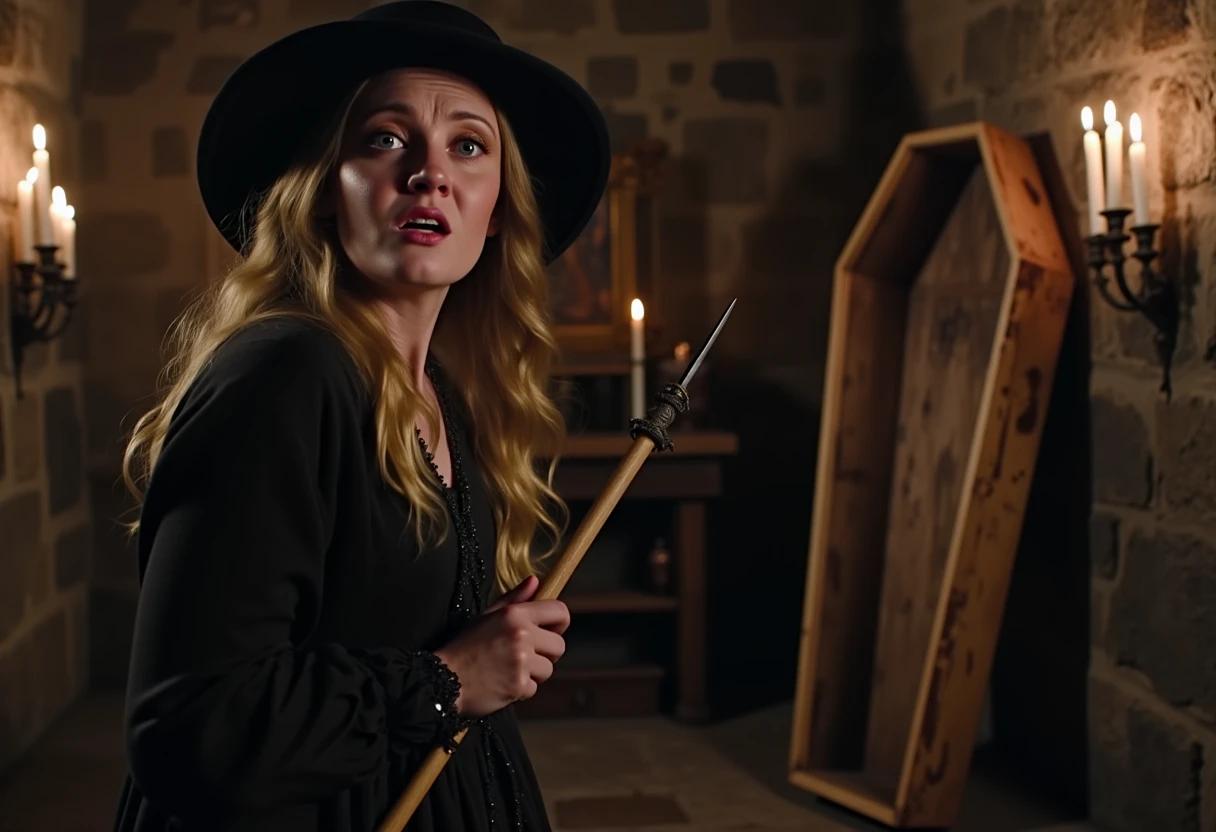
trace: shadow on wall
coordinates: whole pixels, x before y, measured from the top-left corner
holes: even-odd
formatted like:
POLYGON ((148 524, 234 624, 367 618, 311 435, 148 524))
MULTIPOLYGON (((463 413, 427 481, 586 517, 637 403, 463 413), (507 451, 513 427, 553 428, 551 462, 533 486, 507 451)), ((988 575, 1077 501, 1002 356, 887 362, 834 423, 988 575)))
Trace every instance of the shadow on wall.
POLYGON ((857 13, 858 31, 870 33, 859 44, 851 67, 841 157, 798 160, 780 179, 781 188, 750 232, 734 285, 741 296, 760 275, 790 291, 778 305, 735 312, 750 323, 737 329, 760 339, 772 326, 794 327, 795 354, 769 354, 749 349, 747 359, 716 362, 711 391, 716 421, 739 435, 740 455, 726 469, 729 511, 718 512, 709 569, 709 686, 714 718, 724 718, 792 698, 794 693, 820 421, 819 390, 809 399, 796 390, 821 387, 830 324, 832 279, 836 259, 903 134, 920 128, 920 110, 904 50, 904 30, 900 4, 894 0, 866 0, 857 13), (775 379, 771 367, 787 371, 793 367, 809 379, 775 379))
POLYGON ((1077 282, 1067 322, 992 673, 993 748, 1006 771, 1047 800, 1078 817, 1088 816, 1087 686, 1090 643, 1090 518, 1092 502, 1092 461, 1089 396, 1090 355, 1089 306, 1084 248, 1067 188, 1047 134, 1029 137, 1051 198, 1077 282))

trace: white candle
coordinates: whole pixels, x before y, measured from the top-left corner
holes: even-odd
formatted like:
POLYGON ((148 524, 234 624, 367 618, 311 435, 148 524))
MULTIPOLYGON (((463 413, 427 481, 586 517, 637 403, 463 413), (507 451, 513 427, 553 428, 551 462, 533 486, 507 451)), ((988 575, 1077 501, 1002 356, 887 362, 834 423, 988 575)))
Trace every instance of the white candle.
POLYGON ((631 367, 631 411, 633 418, 642 418, 646 415, 645 402, 644 371, 645 350, 644 345, 644 307, 640 299, 634 298, 631 304, 631 347, 630 351, 631 367))
POLYGON ((31 168, 25 179, 19 181, 17 198, 18 206, 17 218, 18 226, 18 232, 15 238, 18 242, 19 246, 16 256, 18 260, 30 262, 37 262, 37 256, 34 247, 35 233, 34 188, 33 180, 37 175, 37 171, 31 168))
POLYGON ((1145 174, 1145 146, 1142 140, 1142 126, 1139 114, 1133 113, 1129 120, 1129 137, 1131 141, 1128 152, 1128 163, 1134 210, 1134 223, 1138 226, 1150 224, 1147 185, 1145 174))
POLYGON ((1123 175, 1123 127, 1116 117, 1115 103, 1108 100, 1105 105, 1104 116, 1106 127, 1104 136, 1106 155, 1106 208, 1111 209, 1121 208, 1123 175))
POLYGON ((52 243, 61 249, 58 253, 61 263, 63 255, 62 249, 64 244, 63 239, 63 211, 67 204, 65 190, 60 186, 54 186, 51 192, 51 212, 52 243))
POLYGON ((76 257, 75 236, 76 226, 74 206, 68 205, 62 210, 63 236, 63 261, 65 265, 64 279, 75 279, 77 275, 76 268, 76 257))
POLYGON ((46 149, 46 131, 40 123, 33 128, 33 139, 35 147, 33 161, 38 173, 35 183, 35 207, 37 219, 37 236, 40 244, 49 245, 53 243, 53 218, 51 214, 51 181, 49 167, 49 153, 46 149))
POLYGON ((1106 230, 1100 213, 1105 203, 1100 141, 1098 134, 1093 128, 1093 114, 1091 108, 1087 106, 1082 109, 1081 116, 1082 124, 1085 131, 1083 140, 1084 148, 1090 235, 1104 234, 1106 230))

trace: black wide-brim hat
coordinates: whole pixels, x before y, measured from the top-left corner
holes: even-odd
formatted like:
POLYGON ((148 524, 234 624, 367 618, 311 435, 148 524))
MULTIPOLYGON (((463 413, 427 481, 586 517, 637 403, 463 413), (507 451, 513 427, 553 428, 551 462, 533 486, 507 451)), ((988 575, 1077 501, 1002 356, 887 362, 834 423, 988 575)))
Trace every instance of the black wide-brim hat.
POLYGON ((576 81, 550 63, 503 43, 491 27, 471 12, 439 0, 400 0, 371 8, 351 18, 309 27, 274 42, 240 64, 218 92, 203 122, 198 145, 197 174, 204 207, 220 232, 238 252, 246 250, 251 225, 240 220, 250 197, 264 191, 287 169, 302 142, 335 115, 342 99, 363 79, 395 68, 420 67, 450 71, 479 86, 509 122, 533 181, 542 219, 546 262, 550 262, 575 241, 590 219, 606 187, 611 155, 606 122, 596 103, 576 81))

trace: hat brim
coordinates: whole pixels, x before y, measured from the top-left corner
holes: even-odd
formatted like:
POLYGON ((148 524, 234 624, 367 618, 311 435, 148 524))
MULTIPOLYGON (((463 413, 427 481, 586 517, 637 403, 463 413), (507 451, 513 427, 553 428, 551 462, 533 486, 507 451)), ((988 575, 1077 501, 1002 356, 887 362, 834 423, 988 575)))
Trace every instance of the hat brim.
POLYGON ((212 221, 235 250, 244 250, 246 242, 240 216, 250 195, 269 187, 288 165, 301 140, 334 115, 338 104, 361 80, 395 68, 416 66, 451 71, 478 85, 508 119, 534 183, 545 235, 545 261, 550 262, 573 243, 591 218, 606 187, 611 157, 607 128, 600 109, 582 87, 562 71, 522 50, 442 25, 346 19, 311 27, 277 40, 242 63, 225 82, 204 119, 198 145, 197 174, 203 202, 212 221))

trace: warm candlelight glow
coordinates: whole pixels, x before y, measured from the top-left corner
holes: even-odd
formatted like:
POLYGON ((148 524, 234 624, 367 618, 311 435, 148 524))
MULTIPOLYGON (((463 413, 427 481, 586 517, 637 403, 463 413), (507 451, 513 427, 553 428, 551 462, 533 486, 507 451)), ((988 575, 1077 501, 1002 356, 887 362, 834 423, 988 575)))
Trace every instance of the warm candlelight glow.
POLYGON ((1092 109, 1088 106, 1082 107, 1081 117, 1083 128, 1086 131, 1092 130, 1094 122, 1092 109))
POLYGON ((44 127, 40 124, 36 124, 33 129, 33 142, 36 150, 44 150, 46 147, 46 132, 44 127))
POLYGON ((631 318, 636 321, 641 321, 644 317, 644 307, 642 302, 640 299, 634 298, 631 304, 631 318))
POLYGON ((32 184, 38 181, 39 175, 39 170, 35 167, 31 167, 27 172, 25 179, 28 182, 32 184))
POLYGON ((57 208, 61 208, 67 205, 65 189, 61 186, 54 186, 52 190, 52 205, 57 208))
POLYGON ((1131 142, 1140 142, 1142 139, 1142 127, 1140 118, 1137 113, 1133 113, 1130 117, 1129 122, 1129 134, 1131 142))
POLYGON ((1114 103, 1112 100, 1108 100, 1105 104, 1104 109, 1104 120, 1106 125, 1109 126, 1113 124, 1116 120, 1116 108, 1114 103))

